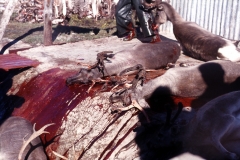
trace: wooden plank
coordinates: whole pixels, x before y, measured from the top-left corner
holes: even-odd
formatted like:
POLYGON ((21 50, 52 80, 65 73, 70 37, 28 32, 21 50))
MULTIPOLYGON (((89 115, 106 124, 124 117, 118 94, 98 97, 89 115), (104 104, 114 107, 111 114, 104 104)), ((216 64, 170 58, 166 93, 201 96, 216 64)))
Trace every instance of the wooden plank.
POLYGON ((52 45, 52 20, 51 22, 52 18, 52 7, 53 1, 51 0, 45 0, 44 3, 44 45, 47 46, 52 45))
POLYGON ((35 67, 40 64, 40 62, 36 60, 32 60, 24 57, 22 57, 16 54, 6 54, 4 55, 0 55, 0 69, 2 69, 6 71, 8 71, 10 69, 22 68, 29 67, 35 67))

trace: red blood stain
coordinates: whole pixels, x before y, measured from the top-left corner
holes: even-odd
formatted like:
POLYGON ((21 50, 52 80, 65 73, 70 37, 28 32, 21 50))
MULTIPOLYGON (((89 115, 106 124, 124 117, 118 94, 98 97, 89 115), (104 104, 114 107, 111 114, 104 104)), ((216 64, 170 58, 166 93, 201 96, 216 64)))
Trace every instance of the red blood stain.
POLYGON ((180 102, 182 103, 184 107, 188 107, 191 106, 192 102, 192 101, 196 99, 196 97, 182 97, 172 96, 172 98, 174 102, 176 105, 180 102))
POLYGON ((24 98, 26 100, 20 108, 16 108, 12 114, 12 115, 17 116, 23 117, 33 123, 36 123, 36 130, 38 130, 43 126, 50 123, 55 123, 55 125, 51 126, 46 129, 50 134, 46 134, 46 138, 43 134, 41 137, 44 143, 50 140, 57 134, 62 131, 58 131, 62 123, 62 119, 65 118, 67 112, 71 111, 75 107, 83 100, 88 96, 92 96, 86 92, 89 86, 85 85, 79 85, 67 86, 65 82, 66 78, 72 75, 72 72, 66 71, 59 69, 52 69, 39 75, 30 80, 28 83, 22 84, 17 95, 24 98))

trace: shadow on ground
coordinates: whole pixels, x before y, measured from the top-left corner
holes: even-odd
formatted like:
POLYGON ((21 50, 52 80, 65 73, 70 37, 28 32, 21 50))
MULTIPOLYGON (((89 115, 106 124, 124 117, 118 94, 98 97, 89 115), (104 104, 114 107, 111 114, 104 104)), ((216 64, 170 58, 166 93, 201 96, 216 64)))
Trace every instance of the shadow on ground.
MULTIPOLYGON (((99 33, 101 29, 94 27, 96 28, 86 28, 75 26, 67 26, 57 25, 57 26, 52 28, 53 33, 52 34, 52 41, 54 42, 58 36, 62 34, 66 34, 66 36, 70 35, 71 32, 73 32, 77 34, 86 34, 92 32, 96 35, 99 34, 99 33)), ((0 54, 3 54, 7 49, 21 40, 22 40, 28 36, 34 33, 35 32, 42 32, 44 31, 44 27, 42 25, 41 27, 37 27, 33 29, 31 29, 26 33, 18 37, 12 41, 7 44, 1 49, 0 54)), ((114 33, 110 34, 110 30, 114 29, 112 28, 108 28, 104 29, 101 30, 103 30, 108 34, 112 35, 116 35, 116 33, 114 33)))
POLYGON ((24 68, 26 69, 14 69, 7 71, 1 69, 0 72, 0 110, 0 124, 7 118, 11 115, 14 109, 15 108, 19 108, 25 102, 24 98, 14 95, 9 95, 7 94, 9 90, 12 87, 13 83, 13 79, 11 78, 29 68, 24 68))

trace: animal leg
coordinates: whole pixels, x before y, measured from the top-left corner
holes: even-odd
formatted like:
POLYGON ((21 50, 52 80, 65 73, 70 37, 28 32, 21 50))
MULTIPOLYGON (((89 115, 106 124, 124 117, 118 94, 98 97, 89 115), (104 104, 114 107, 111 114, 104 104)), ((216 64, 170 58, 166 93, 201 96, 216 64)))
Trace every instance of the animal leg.
POLYGON ((146 72, 156 72, 158 70, 154 69, 146 69, 146 72))
POLYGON ((141 82, 141 85, 143 85, 143 84, 146 79, 146 70, 142 68, 140 69, 139 70, 139 71, 135 77, 134 78, 132 82, 131 81, 132 85, 131 89, 134 90, 135 90, 139 81, 141 82))
MULTIPOLYGON (((133 85, 130 85, 132 84, 126 83, 125 82, 124 87, 128 89, 129 88, 133 85)), ((122 84, 118 84, 116 85, 110 90, 111 92, 115 90, 115 88, 116 88, 120 85, 122 84)))
POLYGON ((120 72, 119 74, 120 76, 127 73, 127 72, 134 71, 140 71, 138 70, 143 69, 143 66, 140 64, 138 64, 132 67, 127 68, 120 72))
POLYGON ((87 93, 90 93, 90 91, 97 81, 98 82, 108 82, 108 80, 104 80, 100 78, 99 78, 95 80, 91 80, 92 82, 91 86, 88 88, 87 93))
POLYGON ((88 88, 87 93, 90 93, 90 91, 95 84, 97 82, 95 80, 91 80, 92 82, 91 86, 88 88))
POLYGON ((116 88, 120 85, 118 84, 114 86, 110 91, 111 92, 115 90, 115 88, 116 88))
POLYGON ((63 156, 58 153, 54 151, 52 151, 53 154, 58 157, 65 160, 68 160, 68 158, 64 156, 63 156))
POLYGON ((130 88, 127 86, 127 82, 128 83, 130 82, 126 80, 128 79, 122 78, 116 77, 110 76, 110 80, 107 82, 106 82, 102 88, 106 88, 106 90, 108 86, 108 82, 111 84, 112 89, 109 91, 111 92, 120 85, 124 85, 125 88, 130 88))

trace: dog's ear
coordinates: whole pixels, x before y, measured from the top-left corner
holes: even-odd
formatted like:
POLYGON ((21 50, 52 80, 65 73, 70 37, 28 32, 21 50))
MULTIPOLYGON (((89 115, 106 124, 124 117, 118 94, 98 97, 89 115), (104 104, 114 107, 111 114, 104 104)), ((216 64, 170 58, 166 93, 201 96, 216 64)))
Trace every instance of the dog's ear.
POLYGON ((157 10, 162 11, 163 11, 164 8, 163 7, 161 4, 157 4, 157 10))

